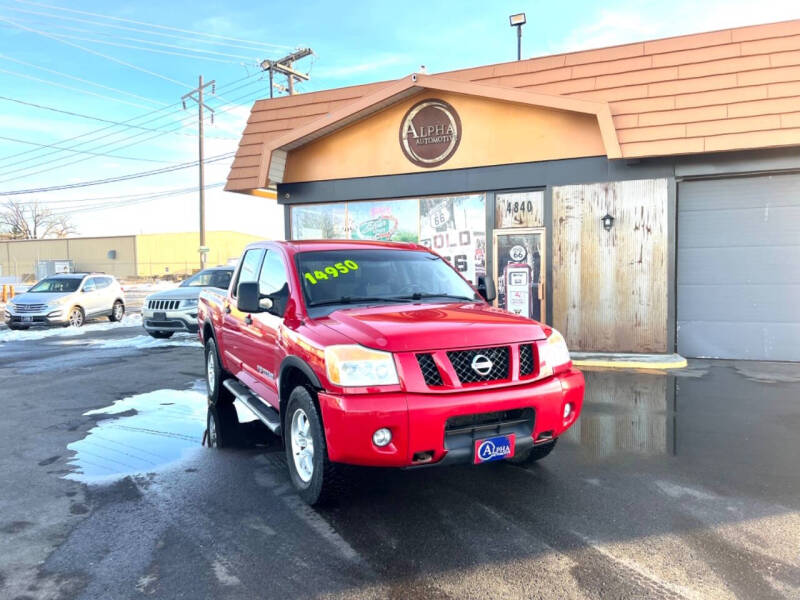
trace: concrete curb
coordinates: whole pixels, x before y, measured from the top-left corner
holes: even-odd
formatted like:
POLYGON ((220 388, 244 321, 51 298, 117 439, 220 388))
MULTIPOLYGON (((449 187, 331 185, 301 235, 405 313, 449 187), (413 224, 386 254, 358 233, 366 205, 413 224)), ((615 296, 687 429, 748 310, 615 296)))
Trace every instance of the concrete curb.
POLYGON ((575 352, 571 354, 574 366, 583 367, 595 367, 628 369, 632 368, 639 369, 653 369, 664 370, 685 368, 688 364, 685 358, 677 354, 655 354, 587 353, 575 352))

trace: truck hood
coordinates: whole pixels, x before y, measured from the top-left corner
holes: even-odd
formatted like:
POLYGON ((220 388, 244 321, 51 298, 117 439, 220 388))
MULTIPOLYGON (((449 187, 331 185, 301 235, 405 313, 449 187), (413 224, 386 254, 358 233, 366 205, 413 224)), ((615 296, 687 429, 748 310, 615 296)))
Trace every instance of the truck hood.
POLYGON ((410 352, 481 346, 501 345, 542 339, 546 337, 540 323, 479 303, 452 303, 448 304, 428 304, 396 305, 373 307, 359 307, 336 310, 318 322, 364 346, 394 352, 410 352))

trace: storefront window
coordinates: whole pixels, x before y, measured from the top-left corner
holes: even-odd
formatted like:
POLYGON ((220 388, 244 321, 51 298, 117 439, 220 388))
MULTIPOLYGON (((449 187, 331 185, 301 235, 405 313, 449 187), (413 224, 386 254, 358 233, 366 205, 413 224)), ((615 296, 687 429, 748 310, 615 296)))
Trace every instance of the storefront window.
POLYGON ((291 213, 292 239, 298 240, 307 239, 344 239, 348 238, 346 227, 347 220, 346 203, 332 203, 330 204, 321 204, 292 206, 291 213))
POLYGON ((430 247, 447 259, 467 280, 476 283, 478 277, 486 274, 485 200, 482 194, 460 196, 423 198, 420 201, 420 244, 430 247))
POLYGON ((416 242, 431 248, 448 260, 467 280, 476 283, 478 277, 486 274, 485 196, 481 194, 472 195, 339 203, 307 205, 299 205, 291 207, 292 239, 369 239, 374 240, 416 242))
POLYGON ((415 199, 405 200, 373 201, 348 203, 348 229, 351 239, 414 242, 418 242, 419 202, 415 199))
POLYGON ((495 216, 495 227, 499 229, 521 227, 541 227, 543 223, 543 191, 530 191, 528 192, 504 193, 496 194, 495 203, 496 207, 495 216))

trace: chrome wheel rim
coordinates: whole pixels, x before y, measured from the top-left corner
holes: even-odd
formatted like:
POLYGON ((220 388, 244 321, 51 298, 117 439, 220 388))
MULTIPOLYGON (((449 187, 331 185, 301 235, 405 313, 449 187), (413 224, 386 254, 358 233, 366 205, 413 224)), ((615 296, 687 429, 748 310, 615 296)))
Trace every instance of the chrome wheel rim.
POLYGON ((297 409, 292 416, 291 429, 291 444, 292 452, 295 468, 299 477, 304 483, 308 483, 312 478, 314 471, 314 448, 312 435, 310 431, 310 422, 308 417, 303 409, 297 409))
POLYGON ((207 357, 207 381, 209 394, 213 392, 215 385, 215 380, 216 376, 215 369, 215 358, 213 350, 213 347, 209 349, 207 357))
POLYGON ((71 326, 78 327, 82 325, 83 320, 83 316, 81 311, 77 308, 70 311, 69 321, 71 326))
POLYGON ((218 448, 218 439, 215 419, 213 416, 209 416, 208 423, 208 443, 209 447, 214 448, 218 448))
POLYGON ((123 315, 123 305, 120 303, 116 303, 114 306, 114 318, 117 320, 121 320, 121 319, 123 315))

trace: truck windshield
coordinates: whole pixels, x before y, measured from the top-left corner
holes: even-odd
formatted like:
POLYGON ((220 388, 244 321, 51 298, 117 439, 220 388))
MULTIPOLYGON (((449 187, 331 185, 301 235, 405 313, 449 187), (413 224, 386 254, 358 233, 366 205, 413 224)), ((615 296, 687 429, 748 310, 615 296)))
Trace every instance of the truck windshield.
POLYGON ((233 271, 226 269, 207 269, 199 272, 181 283, 179 287, 213 287, 227 289, 229 286, 233 271))
POLYGON ((80 278, 48 278, 39 282, 28 290, 29 293, 71 293, 77 291, 82 281, 80 278))
POLYGON ((406 302, 424 299, 430 302, 470 302, 478 299, 476 293, 454 269, 438 256, 422 251, 387 249, 357 249, 353 250, 319 251, 297 253, 295 260, 307 308, 353 304, 377 304, 406 302))

